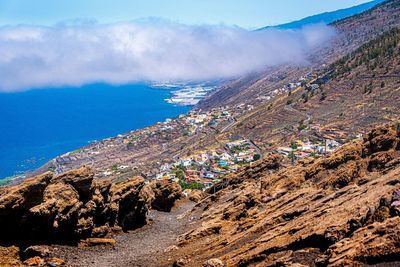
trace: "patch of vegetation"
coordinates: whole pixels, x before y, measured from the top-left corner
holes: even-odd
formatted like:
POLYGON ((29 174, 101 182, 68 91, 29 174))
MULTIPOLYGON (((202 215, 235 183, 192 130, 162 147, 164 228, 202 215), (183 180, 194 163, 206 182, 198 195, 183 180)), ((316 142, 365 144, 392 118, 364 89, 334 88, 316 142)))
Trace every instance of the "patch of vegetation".
POLYGON ((112 164, 111 170, 114 171, 118 171, 118 166, 119 165, 115 164, 113 166, 112 164))
POLYGON ((189 189, 197 189, 201 190, 204 189, 204 185, 198 182, 187 182, 183 180, 180 180, 179 183, 182 189, 182 190, 189 189))
POLYGON ((301 131, 307 129, 307 127, 304 123, 304 120, 302 120, 299 122, 298 131, 301 131))
POLYGON ((394 28, 384 33, 375 39, 363 45, 357 49, 353 52, 337 61, 331 66, 334 71, 332 75, 333 77, 338 76, 345 74, 349 72, 353 69, 358 67, 362 65, 366 65, 369 70, 373 70, 379 66, 384 66, 387 59, 392 58, 400 55, 400 51, 399 47, 400 41, 400 28, 394 28))
POLYGON ((70 155, 78 154, 84 151, 81 149, 77 149, 75 150, 71 152, 70 151, 70 155))
POLYGON ((253 156, 253 160, 256 161, 260 159, 261 159, 261 155, 260 154, 256 154, 253 156))

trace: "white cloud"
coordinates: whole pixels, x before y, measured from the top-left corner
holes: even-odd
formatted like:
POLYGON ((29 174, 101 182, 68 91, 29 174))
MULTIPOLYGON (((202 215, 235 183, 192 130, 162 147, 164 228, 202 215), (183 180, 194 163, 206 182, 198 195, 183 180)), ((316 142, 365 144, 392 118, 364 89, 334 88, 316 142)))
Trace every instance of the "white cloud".
POLYGON ((52 86, 77 86, 88 83, 101 82, 120 84, 138 81, 181 81, 206 80, 232 77, 263 69, 268 66, 292 62, 298 64, 305 63, 307 52, 317 45, 328 40, 334 33, 333 29, 324 25, 310 26, 298 31, 286 31, 270 29, 263 31, 248 31, 237 27, 221 26, 190 26, 165 22, 154 21, 142 23, 123 23, 108 25, 89 24, 85 25, 59 25, 54 27, 20 26, 0 28, 0 91, 13 91, 52 86))

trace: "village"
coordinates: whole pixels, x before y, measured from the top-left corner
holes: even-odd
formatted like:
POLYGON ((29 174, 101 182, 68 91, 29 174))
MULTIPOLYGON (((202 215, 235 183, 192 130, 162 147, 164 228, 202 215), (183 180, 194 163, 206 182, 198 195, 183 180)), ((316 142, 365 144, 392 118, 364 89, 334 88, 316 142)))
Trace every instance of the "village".
POLYGON ((260 150, 249 140, 242 139, 227 143, 224 148, 213 151, 200 151, 188 157, 181 158, 171 164, 165 164, 160 167, 160 172, 156 175, 155 179, 169 178, 180 183, 183 188, 196 189, 207 189, 227 175, 235 171, 242 166, 258 160, 261 158, 260 150))
MULTIPOLYGON (((276 147, 271 147, 269 151, 261 150, 253 141, 243 136, 238 136, 214 147, 203 148, 186 153, 173 154, 170 158, 152 165, 137 162, 132 160, 130 155, 145 155, 150 147, 157 145, 162 150, 167 149, 182 137, 189 138, 202 134, 216 134, 226 131, 237 123, 236 118, 244 113, 253 111, 254 105, 242 104, 233 108, 228 106, 216 108, 207 111, 193 110, 174 119, 168 119, 152 126, 95 142, 81 149, 66 154, 55 159, 52 171, 63 172, 63 164, 82 159, 92 158, 101 156, 105 157, 104 161, 114 163, 107 165, 103 164, 99 169, 98 177, 113 177, 131 173, 136 173, 149 180, 168 178, 180 183, 183 188, 191 189, 196 188, 205 190, 239 168, 261 159, 264 153, 277 153, 282 155, 289 163, 303 158, 310 157, 318 158, 332 153, 345 142, 334 132, 330 135, 322 132, 321 127, 310 122, 310 118, 299 123, 298 134, 286 146, 276 147), (120 153, 125 150, 126 158, 121 157, 116 160, 112 156, 120 153)), ((327 77, 310 74, 300 78, 297 82, 289 83, 284 87, 271 95, 289 92, 301 86, 306 90, 318 90, 318 84, 327 77)))

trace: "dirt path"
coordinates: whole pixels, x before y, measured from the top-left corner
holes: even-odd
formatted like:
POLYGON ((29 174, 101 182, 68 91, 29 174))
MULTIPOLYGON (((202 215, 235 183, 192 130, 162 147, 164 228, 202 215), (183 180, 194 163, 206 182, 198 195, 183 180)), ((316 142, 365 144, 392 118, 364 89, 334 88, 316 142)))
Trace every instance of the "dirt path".
POLYGON ((176 243, 176 238, 190 228, 191 217, 185 216, 179 217, 188 211, 194 206, 193 202, 183 201, 169 213, 154 211, 150 211, 148 216, 153 222, 137 230, 119 235, 114 237, 117 243, 114 249, 106 248, 93 248, 81 249, 76 247, 58 246, 52 248, 51 251, 52 256, 59 257, 66 260, 67 266, 86 266, 104 267, 137 266, 162 266, 159 262, 169 262, 169 266, 173 264, 173 259, 169 259, 165 250, 176 243))

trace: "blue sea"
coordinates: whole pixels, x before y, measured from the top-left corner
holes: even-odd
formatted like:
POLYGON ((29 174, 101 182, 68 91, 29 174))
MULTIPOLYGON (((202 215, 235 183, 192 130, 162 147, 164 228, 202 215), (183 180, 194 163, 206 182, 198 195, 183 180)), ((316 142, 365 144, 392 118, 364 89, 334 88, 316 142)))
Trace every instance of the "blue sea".
POLYGON ((39 167, 54 157, 76 149, 85 145, 94 140, 98 140, 148 126, 153 124, 188 112, 191 107, 177 106, 169 104, 164 100, 170 97, 170 90, 157 89, 145 84, 138 84, 119 86, 115 86, 103 84, 94 84, 76 88, 47 88, 15 93, 0 93, 0 179, 6 177, 22 173, 39 167))

